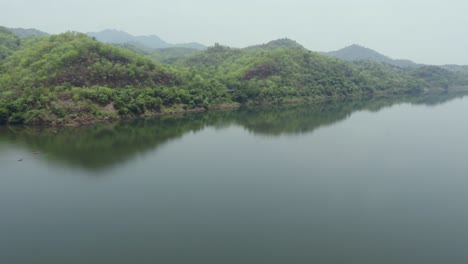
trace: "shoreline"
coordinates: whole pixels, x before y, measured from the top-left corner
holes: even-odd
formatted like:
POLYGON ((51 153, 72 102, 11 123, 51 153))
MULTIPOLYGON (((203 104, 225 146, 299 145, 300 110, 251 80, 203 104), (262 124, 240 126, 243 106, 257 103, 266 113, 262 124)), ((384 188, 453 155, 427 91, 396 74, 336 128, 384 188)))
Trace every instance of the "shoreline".
POLYGON ((148 112, 142 115, 136 116, 120 116, 114 117, 108 116, 101 119, 80 119, 69 122, 60 123, 26 124, 17 125, 11 124, 0 125, 3 126, 24 126, 47 127, 67 127, 71 128, 85 126, 90 126, 98 124, 119 121, 139 119, 167 116, 180 115, 194 113, 200 113, 212 111, 218 111, 235 110, 244 107, 253 107, 276 106, 302 104, 313 104, 326 102, 336 100, 340 100, 362 98, 395 98, 403 95, 416 97, 427 94, 462 93, 468 92, 468 87, 454 87, 448 91, 440 88, 426 89, 418 94, 404 93, 395 94, 381 93, 371 95, 367 94, 360 94, 348 96, 339 96, 319 98, 294 98, 283 100, 279 100, 276 102, 250 102, 243 104, 237 102, 222 104, 208 108, 200 108, 184 109, 184 105, 176 105, 163 109, 159 112, 148 112))

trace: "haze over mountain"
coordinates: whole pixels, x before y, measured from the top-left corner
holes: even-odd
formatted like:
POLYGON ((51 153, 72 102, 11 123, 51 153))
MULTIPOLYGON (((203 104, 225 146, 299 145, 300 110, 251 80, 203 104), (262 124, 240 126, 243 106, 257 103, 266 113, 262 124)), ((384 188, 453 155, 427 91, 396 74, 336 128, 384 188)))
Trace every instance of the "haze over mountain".
POLYGON ((179 59, 204 51, 198 49, 182 47, 157 48, 149 48, 139 43, 125 43, 123 44, 113 44, 114 46, 128 50, 137 54, 145 56, 164 64, 175 64, 179 59))
MULTIPOLYGON (((185 43, 181 44, 172 44, 165 41, 155 34, 144 36, 135 36, 124 31, 107 29, 97 32, 93 32, 85 33, 100 41, 113 44, 139 54, 147 56, 163 63, 173 63, 183 57, 206 49, 206 46, 196 42, 185 43)), ((394 59, 369 48, 356 44, 352 44, 336 51, 324 52, 319 52, 320 54, 351 62, 364 61, 381 62, 402 68, 415 68, 424 66, 428 64, 419 64, 410 60, 404 59, 394 59)), ((280 38, 264 44, 248 46, 244 49, 248 50, 286 48, 290 48, 307 49, 294 40, 287 38, 280 38)), ((27 38, 41 36, 48 36, 49 34, 43 31, 33 28, 17 28, 3 28, 13 33, 20 38, 27 38)), ((447 64, 445 65, 436 65, 439 67, 452 72, 464 73, 468 73, 468 65, 447 64)), ((2 53, 6 54, 5 48, 2 53)))
MULTIPOLYGON (((90 32, 86 33, 100 41, 119 45, 122 47, 143 55, 147 55, 163 63, 169 62, 173 62, 182 56, 196 53, 198 51, 205 50, 207 47, 202 44, 195 42, 176 44, 169 43, 154 34, 143 36, 136 36, 121 30, 106 29, 98 32, 90 32), (164 51, 159 51, 159 49, 164 49, 164 51)), ((336 51, 324 52, 319 52, 324 55, 348 61, 366 61, 381 62, 403 68, 414 68, 431 64, 421 64, 405 59, 394 59, 369 48, 356 44, 352 44, 336 51)), ((282 38, 263 44, 249 46, 245 48, 253 50, 260 48, 293 47, 305 49, 306 48, 294 40, 287 38, 282 38)), ((48 33, 34 28, 22 28, 17 27, 13 28, 6 28, 20 38, 25 38, 50 35, 48 33)), ((453 72, 468 73, 468 65, 447 64, 437 66, 453 72)))
POLYGON ((333 57, 348 61, 368 61, 381 62, 403 68, 415 68, 421 66, 416 63, 409 60, 395 59, 389 57, 379 53, 377 51, 355 44, 353 44, 342 49, 335 51, 328 52, 324 52, 321 54, 333 57))
POLYGON ((91 32, 85 33, 90 36, 94 37, 98 40, 103 42, 115 44, 121 44, 132 43, 137 45, 139 44, 144 46, 147 48, 159 49, 164 48, 177 47, 190 48, 200 50, 206 49, 206 46, 199 43, 194 42, 178 44, 172 44, 165 41, 156 35, 140 36, 134 36, 126 32, 119 30, 107 29, 99 32, 91 32))
POLYGON ((182 0, 174 1, 152 0, 113 1, 107 0, 98 1, 84 0, 79 1, 65 0, 24 0, 20 1, 4 1, 0 6, 1 13, 0 24, 9 27, 35 27, 54 34, 65 32, 69 30, 81 32, 93 32, 108 28, 115 28, 137 35, 145 35, 158 34, 173 43, 185 43, 193 40, 201 43, 210 44, 217 42, 236 47, 244 47, 266 42, 283 37, 288 37, 296 40, 310 50, 325 51, 336 50, 351 43, 357 43, 377 50, 394 58, 406 58, 419 63, 440 65, 447 64, 468 64, 468 53, 465 52, 468 41, 466 31, 468 2, 457 0, 437 1, 433 0, 425 1, 420 0, 412 1, 398 0, 386 1, 364 0, 347 1, 341 0, 321 0, 313 1, 297 0, 287 1, 283 0, 229 1, 203 0, 196 1, 182 0))
POLYGON ((9 32, 10 31, 16 35, 21 38, 35 37, 42 36, 48 36, 49 34, 45 32, 32 28, 27 28, 29 29, 23 28, 8 28, 9 32))
MULTIPOLYGON (((347 61, 355 62, 360 61, 365 61, 380 62, 395 66, 402 68, 416 68, 428 66, 424 64, 419 64, 409 60, 401 59, 393 59, 374 50, 355 44, 336 51, 326 52, 321 52, 321 54, 328 56, 333 57, 347 61)), ((435 65, 451 72, 464 73, 468 73, 468 65, 461 65, 450 64, 446 65, 435 65)))

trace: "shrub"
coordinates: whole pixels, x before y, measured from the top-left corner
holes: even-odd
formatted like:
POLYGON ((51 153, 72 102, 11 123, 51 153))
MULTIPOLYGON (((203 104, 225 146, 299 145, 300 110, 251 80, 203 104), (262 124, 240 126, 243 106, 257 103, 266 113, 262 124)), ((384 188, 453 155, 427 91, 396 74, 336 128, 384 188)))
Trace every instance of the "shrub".
POLYGON ((24 115, 21 113, 17 112, 10 116, 8 122, 11 124, 20 124, 24 123, 25 119, 24 115))

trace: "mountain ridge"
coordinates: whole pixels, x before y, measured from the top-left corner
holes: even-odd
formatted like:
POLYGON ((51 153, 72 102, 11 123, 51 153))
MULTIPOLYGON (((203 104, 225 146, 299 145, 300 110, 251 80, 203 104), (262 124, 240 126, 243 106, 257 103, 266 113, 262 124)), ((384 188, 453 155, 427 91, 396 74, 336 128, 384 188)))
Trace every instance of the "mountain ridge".
POLYGON ((245 50, 252 50, 265 49, 269 50, 279 48, 292 48, 306 50, 303 46, 296 41, 288 38, 278 38, 280 39, 273 40, 263 44, 249 46, 242 49, 245 50))
POLYGON ((7 28, 9 31, 13 33, 20 38, 26 38, 44 36, 49 36, 50 34, 40 30, 33 28, 7 28))
POLYGON ((86 34, 97 39, 102 42, 115 44, 138 43, 148 48, 157 49, 162 48, 179 47, 192 48, 200 50, 203 50, 207 47, 202 44, 196 42, 182 43, 174 44, 167 42, 158 36, 153 34, 151 35, 136 36, 121 30, 111 29, 107 29, 97 32, 87 32, 86 34))

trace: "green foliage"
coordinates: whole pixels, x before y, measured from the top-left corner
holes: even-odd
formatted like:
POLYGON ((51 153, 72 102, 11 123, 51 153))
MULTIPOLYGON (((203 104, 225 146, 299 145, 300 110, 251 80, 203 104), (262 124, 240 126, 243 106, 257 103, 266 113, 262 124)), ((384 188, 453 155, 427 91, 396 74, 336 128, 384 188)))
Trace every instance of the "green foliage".
POLYGON ((393 91, 395 93, 399 93, 402 91, 409 93, 413 93, 422 92, 421 88, 426 84, 421 80, 412 75, 398 67, 380 63, 376 62, 366 61, 360 61, 355 63, 355 64, 363 73, 365 77, 370 83, 369 89, 371 89, 375 92, 389 91, 393 91))
POLYGON ((25 119, 24 114, 20 112, 17 112, 15 113, 9 118, 8 123, 13 124, 21 124, 23 123, 25 119))
POLYGON ((20 44, 20 39, 14 34, 7 29, 3 27, 0 26, 0 60, 4 59, 10 55, 16 50, 17 50, 20 44))
POLYGON ((411 74, 417 78, 422 80, 426 86, 434 88, 448 88, 452 86, 462 85, 466 85, 468 81, 468 75, 458 72, 451 72, 448 70, 435 66, 425 66, 412 70, 411 74))
POLYGON ((277 103, 286 100, 294 100, 300 98, 318 99, 328 97, 343 97, 353 95, 380 93, 398 93, 419 92, 425 83, 419 80, 414 76, 392 66, 379 63, 366 63, 354 64, 323 56, 306 50, 296 43, 286 39, 240 50, 216 45, 203 53, 197 54, 185 60, 183 65, 194 69, 205 78, 215 77, 229 91, 233 91, 234 99, 240 102, 273 102, 277 103))
POLYGON ((0 124, 4 124, 8 122, 9 116, 9 110, 3 107, 1 108, 0 109, 0 124))

